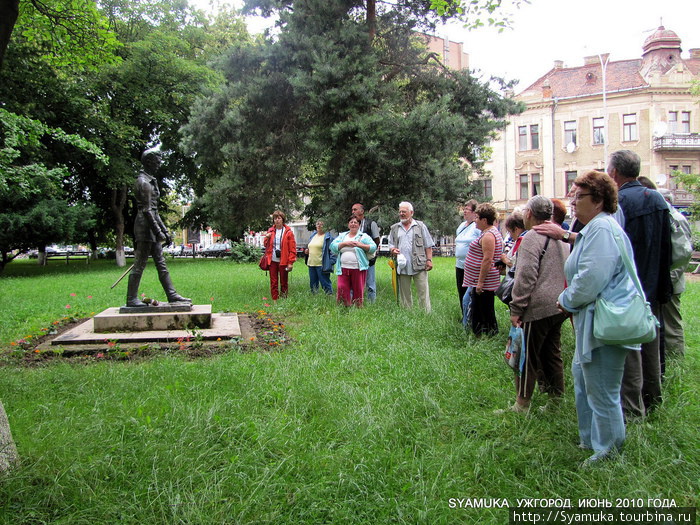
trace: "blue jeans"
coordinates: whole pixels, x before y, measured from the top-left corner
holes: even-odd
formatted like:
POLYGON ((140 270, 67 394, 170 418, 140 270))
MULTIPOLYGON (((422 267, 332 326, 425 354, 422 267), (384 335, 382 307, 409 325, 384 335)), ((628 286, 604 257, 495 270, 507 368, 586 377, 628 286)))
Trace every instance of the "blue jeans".
POLYGON ((467 287, 464 294, 462 298, 462 306, 463 316, 462 323, 465 329, 470 326, 471 314, 471 309, 470 311, 471 303, 471 299, 472 287, 467 287))
POLYGON ((621 447, 625 439, 625 427, 620 396, 620 391, 626 356, 629 351, 618 346, 605 346, 593 350, 591 363, 579 363, 576 355, 571 366, 574 380, 574 390, 578 421, 580 441, 582 445, 592 448, 597 456, 602 456, 621 447))
POLYGON ((371 303, 375 301, 376 297, 376 282, 375 265, 370 265, 366 273, 366 278, 365 289, 366 291, 364 296, 366 301, 371 303))
POLYGON ((326 294, 331 295, 333 294, 332 284, 330 278, 330 274, 322 272, 322 266, 309 266, 308 268, 309 272, 310 286, 312 292, 316 293, 320 285, 326 294))

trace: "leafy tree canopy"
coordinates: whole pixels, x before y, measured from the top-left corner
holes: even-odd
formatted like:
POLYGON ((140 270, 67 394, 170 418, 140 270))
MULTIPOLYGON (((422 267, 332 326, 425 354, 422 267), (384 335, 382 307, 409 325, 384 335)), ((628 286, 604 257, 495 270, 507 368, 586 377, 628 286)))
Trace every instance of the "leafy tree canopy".
POLYGON ((42 57, 44 61, 59 70, 64 69, 71 71, 81 68, 96 70, 105 63, 112 63, 119 58, 114 54, 120 45, 115 35, 109 28, 106 19, 99 11, 97 4, 94 0, 22 0, 19 4, 19 16, 14 30, 14 34, 20 34, 25 43, 31 46, 36 54, 42 57))
POLYGON ((37 246, 43 247, 50 242, 73 241, 85 240, 79 235, 93 227, 95 211, 92 206, 66 201, 62 191, 62 181, 67 175, 67 170, 63 165, 49 166, 31 159, 42 156, 45 141, 56 141, 92 156, 93 160, 99 163, 107 163, 107 158, 96 146, 79 136, 67 134, 62 130, 50 128, 38 121, 19 116, 0 108, 0 255, 2 259, 0 271, 11 258, 10 251, 37 246))
POLYGON ((382 5, 376 12, 376 32, 371 36, 364 2, 357 0, 249 0, 246 8, 263 13, 278 12, 281 31, 278 36, 260 43, 237 45, 220 65, 227 81, 220 91, 198 101, 183 132, 183 146, 197 158, 201 180, 195 187, 201 197, 196 208, 227 236, 237 239, 245 228, 267 221, 272 210, 279 207, 288 211, 301 209, 311 221, 323 215, 332 227, 345 227, 351 204, 359 201, 369 208, 395 210, 400 200, 410 200, 429 225, 445 214, 436 211, 449 209, 452 222, 456 203, 475 193, 467 182, 467 175, 483 163, 482 147, 496 130, 504 127, 507 115, 521 110, 520 106, 489 88, 488 84, 463 71, 447 70, 438 57, 426 52, 424 40, 414 29, 431 26, 438 18, 427 0, 382 5))
POLYGON ((496 27, 501 31, 512 25, 511 13, 503 13, 504 4, 509 5, 515 8, 519 8, 524 4, 529 4, 531 0, 431 0, 430 6, 439 16, 453 17, 462 22, 466 28, 473 29, 486 25, 496 27))

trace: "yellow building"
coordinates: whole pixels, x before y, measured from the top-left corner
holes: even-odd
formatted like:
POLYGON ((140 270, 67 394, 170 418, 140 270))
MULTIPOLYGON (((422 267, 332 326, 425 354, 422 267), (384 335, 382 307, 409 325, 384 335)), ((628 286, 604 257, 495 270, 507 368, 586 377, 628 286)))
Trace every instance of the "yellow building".
POLYGON ((641 172, 662 187, 674 190, 677 205, 688 205, 691 195, 677 188, 671 172, 675 170, 691 173, 700 173, 700 108, 689 92, 692 80, 700 80, 700 49, 690 49, 688 57, 682 58, 681 39, 675 33, 661 26, 644 41, 642 58, 615 61, 607 54, 585 57, 583 66, 566 68, 558 60, 552 69, 516 97, 528 106, 525 112, 512 118, 510 124, 492 144, 493 156, 486 166, 492 177, 482 183, 498 208, 509 211, 536 194, 564 199, 575 177, 591 169, 606 170, 608 153, 620 149, 629 149, 639 154, 642 160, 641 172))

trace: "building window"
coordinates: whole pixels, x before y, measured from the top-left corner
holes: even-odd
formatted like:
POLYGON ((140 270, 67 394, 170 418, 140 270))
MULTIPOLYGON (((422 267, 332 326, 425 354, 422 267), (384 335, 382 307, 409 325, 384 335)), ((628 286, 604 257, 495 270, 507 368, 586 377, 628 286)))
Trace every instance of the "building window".
POLYGON ((676 111, 669 111, 668 114, 668 132, 672 134, 676 132, 678 127, 678 112, 676 111))
POLYGON ((564 143, 566 147, 569 143, 577 144, 577 134, 576 121, 564 121, 564 143))
POLYGON ((623 114, 623 141, 634 141, 638 140, 637 119, 636 114, 623 114))
POLYGON ((530 174, 519 174, 519 198, 522 200, 527 200, 532 196, 541 194, 541 178, 539 173, 534 173, 530 174))
POLYGON ((485 199, 492 199, 492 180, 490 179, 484 179, 481 181, 482 185, 482 193, 485 199))
POLYGON ((690 133, 690 111, 681 111, 681 117, 679 129, 679 133, 690 133))
POLYGON ((529 179, 528 174, 523 174, 525 175, 520 175, 520 199, 525 200, 529 199, 528 185, 529 179))
POLYGON ((529 125, 529 137, 528 134, 528 126, 518 126, 518 151, 535 150, 539 150, 539 125, 529 125))
POLYGON ((527 130, 527 126, 518 126, 518 142, 519 146, 518 147, 519 151, 524 151, 528 149, 527 130))
POLYGON ((572 188, 575 179, 576 179, 577 175, 577 171, 565 171, 565 194, 568 195, 572 188))
POLYGON ((593 144, 596 145, 605 144, 604 129, 604 117, 592 118, 593 128, 593 144))
POLYGON ((533 150, 538 150, 539 148, 539 126, 537 125, 530 125, 531 148, 533 150))

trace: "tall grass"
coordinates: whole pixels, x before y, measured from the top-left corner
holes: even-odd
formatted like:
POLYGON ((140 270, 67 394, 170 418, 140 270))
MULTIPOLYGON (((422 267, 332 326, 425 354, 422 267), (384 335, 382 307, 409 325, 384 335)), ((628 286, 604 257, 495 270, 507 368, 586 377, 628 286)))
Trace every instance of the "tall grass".
MULTIPOLYGON (((430 280, 433 314, 397 308, 390 289, 389 272, 382 259, 378 264, 379 298, 363 309, 341 309, 326 295, 310 295, 304 264, 298 264, 292 275, 289 298, 269 307, 268 280, 257 267, 213 260, 168 262, 178 290, 201 304, 213 301, 214 311, 252 311, 262 308, 284 322, 294 342, 278 352, 231 353, 194 361, 166 356, 138 363, 103 362, 86 365, 60 363, 38 368, 0 367, 0 393, 23 462, 0 482, 0 523, 282 523, 506 523, 506 509, 450 509, 449 498, 522 498, 619 498, 673 498, 678 506, 697 506, 700 483, 697 430, 700 422, 698 341, 700 334, 692 313, 700 304, 700 285, 692 283, 682 299, 687 326, 687 356, 669 362, 663 406, 646 421, 630 424, 623 458, 596 469, 580 470, 587 453, 578 449, 570 372, 565 400, 557 411, 497 416, 492 412, 513 402, 512 376, 500 357, 505 337, 477 339, 466 335, 460 326, 452 259, 438 259, 430 280)), ((121 271, 105 263, 38 268, 13 262, 0 279, 0 341, 5 343, 35 332, 70 311, 79 317, 124 303, 124 285, 108 289, 121 271)), ((158 298, 162 294, 152 267, 144 275, 142 290, 158 298)), ((573 343, 570 326, 564 326, 565 361, 570 364, 573 343)), ((502 333, 507 324, 506 308, 498 306, 502 333)))

